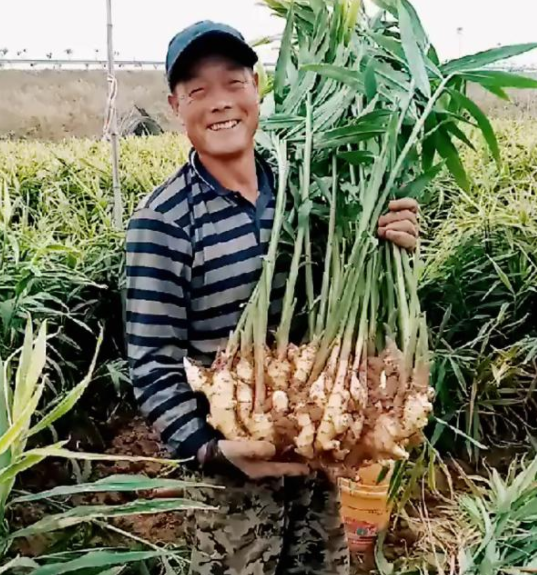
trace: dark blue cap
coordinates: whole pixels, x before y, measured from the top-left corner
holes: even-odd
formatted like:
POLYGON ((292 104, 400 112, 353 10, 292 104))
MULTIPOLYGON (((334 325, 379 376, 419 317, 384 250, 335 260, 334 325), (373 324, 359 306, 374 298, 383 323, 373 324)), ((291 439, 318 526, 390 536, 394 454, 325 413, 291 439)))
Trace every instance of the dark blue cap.
POLYGON ((256 52, 248 45, 240 32, 227 25, 210 21, 201 21, 181 31, 170 41, 166 57, 166 76, 171 90, 181 77, 182 73, 186 73, 192 62, 203 55, 218 53, 228 56, 248 67, 253 67, 259 59, 256 52))

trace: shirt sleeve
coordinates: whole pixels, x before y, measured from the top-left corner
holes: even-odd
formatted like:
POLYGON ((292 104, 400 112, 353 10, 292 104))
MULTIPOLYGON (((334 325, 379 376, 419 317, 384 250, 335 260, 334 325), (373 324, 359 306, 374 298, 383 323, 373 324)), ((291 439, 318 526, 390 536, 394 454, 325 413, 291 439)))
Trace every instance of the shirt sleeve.
POLYGON ((195 457, 200 447, 218 435, 206 422, 207 406, 205 398, 193 392, 186 380, 183 362, 188 350, 188 332, 187 317, 192 255, 191 241, 185 232, 174 223, 166 221, 162 214, 146 208, 136 212, 129 223, 126 246, 127 258, 126 266, 127 294, 126 298, 127 346, 131 377, 135 397, 143 413, 158 432, 171 453, 182 459, 195 457))

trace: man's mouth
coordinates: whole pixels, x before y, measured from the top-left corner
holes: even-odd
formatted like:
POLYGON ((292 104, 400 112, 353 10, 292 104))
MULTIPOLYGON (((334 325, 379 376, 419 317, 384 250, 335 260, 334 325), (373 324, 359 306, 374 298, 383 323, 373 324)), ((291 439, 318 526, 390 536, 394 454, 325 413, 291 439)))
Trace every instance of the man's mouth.
POLYGON ((211 124, 208 128, 213 131, 227 130, 235 127, 239 124, 239 120, 228 120, 228 121, 211 124))

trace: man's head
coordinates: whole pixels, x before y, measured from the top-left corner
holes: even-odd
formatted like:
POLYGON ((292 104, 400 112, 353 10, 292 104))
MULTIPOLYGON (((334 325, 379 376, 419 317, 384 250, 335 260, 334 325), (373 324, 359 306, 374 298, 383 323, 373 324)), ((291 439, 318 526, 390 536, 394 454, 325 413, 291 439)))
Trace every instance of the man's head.
POLYGON ((166 60, 166 69, 170 90, 169 101, 175 113, 181 118, 191 142, 200 154, 217 158, 237 156, 252 148, 259 117, 258 80, 253 68, 257 60, 257 55, 246 43, 240 33, 226 25, 209 22, 201 22, 184 30, 175 36, 170 43, 166 60))

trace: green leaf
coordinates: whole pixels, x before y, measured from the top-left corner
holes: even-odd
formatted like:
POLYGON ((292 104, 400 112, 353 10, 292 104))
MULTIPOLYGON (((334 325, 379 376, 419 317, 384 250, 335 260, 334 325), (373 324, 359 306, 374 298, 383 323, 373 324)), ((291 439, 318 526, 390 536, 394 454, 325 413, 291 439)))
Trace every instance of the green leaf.
POLYGON ((276 130, 291 129, 302 125, 305 123, 304 119, 298 116, 294 116, 282 114, 275 114, 267 118, 263 118, 261 121, 261 129, 269 131, 276 130))
POLYGON ((348 144, 354 144, 371 139, 377 136, 381 136, 383 133, 383 129, 365 129, 360 126, 347 126, 345 131, 338 129, 338 135, 328 132, 321 134, 315 138, 315 145, 318 149, 339 147, 348 144))
POLYGON ((394 565, 388 561, 384 553, 384 544, 386 536, 386 530, 379 533, 377 541, 375 547, 375 560, 376 566, 380 575, 394 575, 395 571, 394 565))
POLYGON ((489 120, 485 114, 476 103, 461 93, 456 91, 450 91, 451 94, 460 106, 468 111, 476 121, 488 145, 493 157, 498 164, 500 163, 500 151, 498 142, 493 128, 489 120))
POLYGON ((88 386, 91 381, 97 358, 102 341, 103 333, 101 329, 92 361, 87 374, 80 384, 76 386, 47 414, 39 421, 40 422, 28 431, 28 436, 35 435, 48 427, 71 410, 78 401, 88 386))
POLYGON ((326 8, 324 3, 323 0, 309 0, 309 3, 315 14, 319 14, 318 13, 326 8))
POLYGON ((508 491, 505 484, 496 469, 492 469, 490 480, 491 486, 495 494, 495 502, 497 506, 500 513, 504 513, 509 511, 512 501, 509 496, 508 491))
POLYGON ((287 16, 286 24, 281 41, 279 54, 274 74, 274 92, 277 101, 281 102, 283 98, 283 92, 286 85, 288 73, 288 67, 293 64, 291 60, 292 50, 292 46, 294 23, 294 5, 292 5, 287 16))
POLYGON ((33 396, 26 401, 25 406, 18 417, 4 434, 0 438, 0 454, 4 453, 14 445, 21 435, 26 435, 31 419, 36 410, 44 388, 44 384, 40 384, 35 390, 33 396))
POLYGON ((436 48, 432 45, 430 45, 429 48, 428 54, 427 54, 429 59, 434 65, 438 66, 440 65, 440 61, 436 48))
POLYGON ((375 160, 375 156, 372 152, 366 151, 350 151, 346 152, 342 152, 338 154, 338 158, 348 162, 352 165, 358 166, 361 165, 367 165, 373 163, 375 160))
MULTIPOLYGON (((14 573, 13 569, 34 569, 39 568, 39 564, 32 559, 24 557, 15 557, 0 567, 0 575, 6 574, 10 575, 14 573)), ((32 571, 33 574, 36 571, 32 571)))
POLYGON ((30 452, 27 452, 21 456, 8 466, 3 469, 0 473, 0 484, 2 488, 15 478, 20 473, 36 465, 45 459, 47 455, 34 454, 30 452))
POLYGON ((422 150, 422 167, 424 172, 431 170, 435 159, 436 151, 434 136, 434 133, 432 136, 428 137, 423 141, 422 150))
MULTIPOLYGON (((21 396, 22 402, 21 409, 24 409, 27 400, 33 395, 46 363, 46 349, 47 327, 46 322, 43 322, 41 326, 34 344, 25 379, 25 391, 21 396)), ((17 417, 15 413, 13 417, 17 417)))
POLYGON ((479 84, 487 88, 491 87, 500 88, 537 89, 537 80, 529 77, 500 71, 480 71, 478 72, 471 72, 463 73, 462 76, 466 79, 479 84))
POLYGON ((395 193, 395 198, 420 198, 423 193, 444 167, 444 163, 438 163, 429 170, 418 177, 406 185, 395 193))
MULTIPOLYGON (((7 367, 0 358, 0 438, 8 431, 10 424, 10 418, 9 403, 10 391, 7 373, 7 367)), ((10 463, 11 457, 10 453, 6 451, 6 452, 0 455, 0 470, 10 463)))
POLYGON ((529 489, 535 486, 535 482, 537 478, 537 458, 535 458, 530 465, 517 475, 509 489, 515 493, 514 498, 520 498, 529 489))
POLYGON ((71 451, 57 446, 61 444, 56 444, 42 448, 36 448, 26 452, 26 454, 44 455, 46 457, 59 457, 68 459, 92 461, 117 461, 146 462, 151 462, 173 467, 180 465, 181 461, 169 459, 137 456, 115 455, 71 451))
POLYGON ((445 159, 446 165, 460 187, 465 190, 468 191, 471 186, 464 168, 457 149, 452 142, 449 136, 445 130, 440 129, 435 132, 434 137, 436 148, 441 157, 445 159))
POLYGON ((507 274, 503 271, 495 260, 489 256, 488 257, 500 279, 500 280, 509 291, 515 296, 515 291, 511 282, 507 274))
MULTIPOLYGON (((97 573, 94 575, 121 575, 126 569, 126 565, 124 564, 122 565, 121 565, 109 568, 105 568, 104 570, 97 573)), ((166 571, 165 575, 175 575, 175 572, 170 572, 166 571)), ((164 560, 164 557, 161 558, 164 560)))
POLYGON ((397 12, 396 3, 392 0, 373 0, 373 3, 383 10, 387 11, 395 17, 397 16, 397 12))
POLYGON ((96 550, 87 553, 81 557, 68 561, 49 564, 40 567, 34 570, 31 575, 61 575, 98 567, 111 567, 115 565, 121 565, 128 564, 165 556, 172 553, 164 551, 129 551, 123 552, 96 550))
POLYGON ((282 105, 282 109, 289 113, 295 112, 303 103, 308 94, 311 93, 318 78, 317 77, 316 73, 307 71, 300 68, 297 81, 293 83, 293 89, 291 89, 282 105))
POLYGON ((504 101, 511 102, 511 100, 508 94, 501 88, 493 86, 483 86, 483 88, 504 101))
POLYGON ((25 330, 25 335, 18 367, 15 377, 15 388, 13 394, 13 398, 12 417, 17 417, 18 413, 24 404, 23 398, 27 395, 26 389, 27 387, 26 382, 31 360, 33 348, 33 327, 31 318, 28 318, 25 330))
POLYGON ((347 44, 355 31, 359 16, 362 5, 362 0, 351 0, 347 5, 345 20, 343 26, 345 33, 345 43, 347 44))
POLYGON ((412 4, 407 0, 399 0, 404 7, 410 19, 412 25, 412 29, 415 36, 417 42, 420 48, 425 55, 429 49, 429 45, 430 43, 421 21, 417 12, 412 4))
POLYGON ((307 226, 308 224, 310 214, 313 207, 313 202, 308 199, 301 204, 298 210, 298 221, 299 227, 307 226))
POLYGON ((379 83, 382 83, 385 87, 385 94, 383 93, 390 101, 398 100, 399 103, 404 98, 401 96, 408 94, 410 87, 410 77, 408 73, 397 70, 385 62, 376 61, 375 68, 376 75, 379 83))
POLYGON ((488 450, 488 447, 471 437, 465 433, 460 429, 451 425, 447 422, 440 418, 432 415, 434 421, 443 426, 448 428, 455 434, 463 438, 470 443, 476 447, 483 450, 488 450))
POLYGON ((372 40, 392 57, 400 63, 402 64, 406 64, 405 52, 404 51, 401 42, 400 42, 393 38, 379 33, 371 33, 370 36, 372 40))
POLYGON ((55 497, 62 497, 85 493, 116 492, 127 492, 147 490, 165 489, 182 490, 201 487, 208 488, 219 488, 217 486, 180 480, 160 478, 153 479, 142 475, 113 475, 94 482, 74 485, 60 486, 43 492, 19 497, 10 501, 10 505, 18 503, 33 501, 55 497))
POLYGON ((376 62, 374 58, 371 58, 366 68, 364 75, 364 81, 365 93, 368 101, 371 101, 376 96, 378 88, 375 74, 376 62))
POLYGON ((151 514, 174 511, 187 510, 214 510, 215 508, 207 505, 182 498, 173 498, 169 499, 138 500, 120 505, 89 505, 76 507, 61 513, 49 515, 29 526, 10 534, 11 539, 46 533, 66 528, 97 519, 128 516, 142 514, 151 514))
POLYGON ((485 51, 447 62, 440 69, 446 74, 450 74, 479 69, 505 59, 520 55, 537 48, 537 43, 527 43, 496 48, 485 51))
POLYGON ((407 64, 418 89, 429 99, 431 96, 431 89, 423 54, 420 48, 414 27, 414 23, 408 8, 406 0, 401 0, 399 4, 399 19, 402 42, 407 64))
POLYGON ((301 67, 302 70, 311 71, 345 84, 359 92, 364 92, 365 88, 363 74, 359 72, 340 66, 328 64, 306 64, 301 67))
POLYGON ((472 141, 466 135, 458 126, 455 122, 447 122, 444 126, 445 130, 450 133, 467 146, 474 151, 477 151, 472 141))
POLYGON ((257 61, 255 69, 258 76, 258 83, 260 99, 263 100, 267 94, 269 94, 272 90, 272 78, 269 78, 265 67, 261 61, 257 61))
POLYGON ((334 129, 315 135, 315 144, 318 148, 333 147, 360 142, 385 133, 390 114, 389 110, 379 110, 359 117, 349 125, 334 129))

